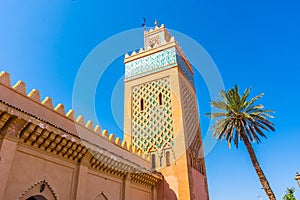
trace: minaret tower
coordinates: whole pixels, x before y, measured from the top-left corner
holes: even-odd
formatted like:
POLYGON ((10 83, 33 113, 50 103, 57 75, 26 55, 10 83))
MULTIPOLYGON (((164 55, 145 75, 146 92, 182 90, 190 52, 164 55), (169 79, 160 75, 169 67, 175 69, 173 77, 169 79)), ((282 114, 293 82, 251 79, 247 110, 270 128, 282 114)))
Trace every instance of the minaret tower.
POLYGON ((161 172, 166 180, 158 190, 159 199, 178 199, 183 200, 187 199, 204 200, 209 200, 208 195, 205 165, 201 148, 202 143, 196 98, 193 69, 175 40, 168 32, 163 24, 159 27, 156 21, 154 30, 144 31, 144 47, 137 52, 134 51, 130 56, 126 53, 124 61, 125 69, 124 128, 124 138, 127 143, 132 145, 132 147, 147 154, 151 157, 152 165, 152 169, 161 172))

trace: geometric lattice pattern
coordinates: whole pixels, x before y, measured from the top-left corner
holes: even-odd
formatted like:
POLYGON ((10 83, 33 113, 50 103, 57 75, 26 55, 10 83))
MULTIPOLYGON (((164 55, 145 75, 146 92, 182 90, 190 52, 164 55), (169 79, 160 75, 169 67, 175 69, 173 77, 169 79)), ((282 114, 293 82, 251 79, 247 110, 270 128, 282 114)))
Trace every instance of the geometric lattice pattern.
POLYGON ((188 82, 186 81, 185 81, 183 77, 180 77, 180 86, 181 92, 183 99, 182 106, 183 104, 183 112, 184 126, 187 137, 187 141, 188 147, 192 142, 196 136, 198 132, 199 126, 199 124, 196 99, 195 95, 191 88, 187 86, 188 82))
POLYGON ((191 166, 198 171, 203 174, 205 174, 204 163, 204 161, 202 157, 201 148, 200 130, 198 116, 196 100, 196 98, 194 94, 191 90, 187 85, 187 82, 181 77, 180 79, 181 93, 183 96, 183 113, 185 125, 185 131, 187 134, 187 139, 188 147, 191 153, 190 156, 191 162, 191 166))
POLYGON ((132 88, 132 143, 133 147, 134 147, 148 153, 151 149, 161 150, 165 146, 169 144, 173 146, 174 133, 174 129, 173 127, 174 123, 172 113, 172 105, 171 98, 170 81, 169 77, 165 77, 160 79, 139 85, 132 88))
POLYGON ((200 137, 200 133, 198 133, 192 142, 189 148, 190 150, 190 152, 191 166, 202 174, 205 175, 205 169, 203 156, 203 152, 199 152, 201 151, 200 146, 201 142, 200 137))

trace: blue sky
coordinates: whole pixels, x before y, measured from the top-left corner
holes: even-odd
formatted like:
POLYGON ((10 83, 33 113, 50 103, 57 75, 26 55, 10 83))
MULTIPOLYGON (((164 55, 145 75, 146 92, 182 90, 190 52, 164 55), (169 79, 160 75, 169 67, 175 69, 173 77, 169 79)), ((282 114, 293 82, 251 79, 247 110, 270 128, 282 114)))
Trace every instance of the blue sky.
MULTIPOLYGON (((261 144, 253 145, 261 165, 278 199, 282 197, 287 187, 296 187, 296 197, 300 198, 300 191, 294 179, 296 171, 300 171, 300 154, 299 135, 300 131, 299 120, 300 107, 298 107, 300 78, 300 5, 299 1, 230 1, 185 0, 149 1, 99 1, 67 0, 25 0, 21 1, 7 0, 0 0, 0 71, 5 70, 11 74, 12 85, 20 79, 26 82, 28 91, 34 88, 39 89, 42 97, 52 96, 54 104, 63 103, 68 111, 72 106, 72 92, 76 74, 85 58, 101 42, 114 35, 127 30, 140 27, 143 16, 147 18, 148 26, 152 26, 155 19, 169 28, 185 34, 191 37, 203 46, 217 65, 227 89, 238 83, 241 89, 252 86, 252 97, 264 91, 265 95, 260 102, 268 108, 276 111, 275 116, 276 132, 268 134, 268 140, 263 139, 261 144)), ((216 144, 211 152, 206 157, 207 175, 211 200, 255 200, 260 194, 263 199, 267 199, 257 177, 245 148, 241 144, 239 149, 228 149, 225 142, 216 144)), ((114 120, 111 108, 111 96, 115 86, 124 73, 123 57, 119 56, 107 69, 99 82, 95 98, 97 117, 101 127, 121 136, 122 132, 114 120)), ((208 90, 200 74, 195 74, 202 133, 206 135, 209 120, 203 114, 210 111, 208 90)), ((84 114, 86 119, 91 118, 82 110, 76 114, 84 114)), ((122 105, 122 88, 119 101, 116 106, 122 105)), ((122 117, 122 107, 117 114, 122 117)))

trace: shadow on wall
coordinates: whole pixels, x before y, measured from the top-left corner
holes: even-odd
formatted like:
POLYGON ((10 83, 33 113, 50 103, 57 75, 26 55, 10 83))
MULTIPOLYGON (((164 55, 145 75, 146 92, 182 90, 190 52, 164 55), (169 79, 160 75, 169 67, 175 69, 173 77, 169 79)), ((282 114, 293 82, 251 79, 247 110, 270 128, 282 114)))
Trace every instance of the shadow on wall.
POLYGON ((36 196, 32 196, 26 199, 27 200, 47 200, 44 196, 38 195, 34 195, 36 196))
POLYGON ((158 200, 178 200, 178 199, 175 192, 170 188, 168 183, 164 180, 160 183, 160 184, 157 191, 158 193, 158 200))

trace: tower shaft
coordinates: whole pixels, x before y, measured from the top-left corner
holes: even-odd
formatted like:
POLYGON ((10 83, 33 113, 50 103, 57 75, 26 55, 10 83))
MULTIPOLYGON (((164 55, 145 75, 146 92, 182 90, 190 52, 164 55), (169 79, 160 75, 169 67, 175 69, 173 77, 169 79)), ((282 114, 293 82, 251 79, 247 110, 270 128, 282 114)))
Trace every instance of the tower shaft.
POLYGON ((124 116, 124 138, 127 143, 132 145, 132 147, 147 154, 151 157, 152 169, 160 172, 164 175, 165 181, 158 190, 160 198, 173 199, 200 199, 207 200, 208 196, 205 165, 201 148, 202 143, 194 82, 193 69, 175 40, 162 25, 161 27, 156 26, 154 30, 145 31, 144 36, 144 48, 125 57, 125 81, 124 116))

